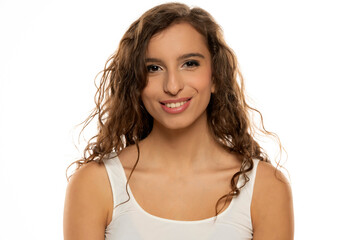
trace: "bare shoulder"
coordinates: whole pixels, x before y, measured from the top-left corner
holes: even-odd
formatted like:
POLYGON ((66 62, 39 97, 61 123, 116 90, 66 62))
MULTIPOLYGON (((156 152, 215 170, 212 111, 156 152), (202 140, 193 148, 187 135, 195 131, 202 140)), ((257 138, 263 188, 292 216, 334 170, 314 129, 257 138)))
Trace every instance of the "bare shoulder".
POLYGON ((95 162, 91 162, 78 169, 72 176, 68 184, 66 194, 64 212, 64 239, 68 240, 75 239, 104 239, 104 231, 111 217, 110 215, 112 211, 112 196, 111 187, 109 182, 104 164, 95 162))
POLYGON ((272 239, 283 240, 281 239, 288 240, 293 239, 294 229, 293 208, 293 204, 291 188, 289 182, 282 172, 269 163, 260 161, 258 165, 255 181, 251 206, 251 212, 254 234, 254 240, 261 239, 271 240, 272 239))
POLYGON ((67 191, 71 193, 72 191, 78 195, 80 194, 91 195, 96 198, 99 198, 108 191, 107 186, 111 189, 110 185, 104 164, 92 161, 84 165, 79 169, 72 175, 68 184, 67 191))
POLYGON ((290 190, 290 185, 287 179, 281 171, 277 168, 276 168, 270 163, 262 161, 259 161, 257 169, 257 173, 256 177, 257 187, 261 187, 265 185, 265 187, 269 187, 270 185, 274 187, 286 188, 286 189, 290 190))

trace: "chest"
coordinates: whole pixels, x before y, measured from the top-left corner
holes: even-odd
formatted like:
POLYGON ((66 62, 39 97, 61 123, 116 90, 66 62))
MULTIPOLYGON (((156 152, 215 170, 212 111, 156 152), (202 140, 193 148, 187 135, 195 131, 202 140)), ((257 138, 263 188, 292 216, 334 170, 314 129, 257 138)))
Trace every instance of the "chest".
MULTIPOLYGON (((146 212, 155 216, 167 219, 183 221, 192 221, 210 218, 215 216, 215 208, 217 201, 231 190, 230 182, 231 178, 238 169, 227 169, 227 170, 210 173, 206 173, 194 175, 181 175, 175 176, 153 173, 134 172, 129 182, 129 186, 137 204, 146 212)), ((226 201, 224 197, 218 204, 218 214, 224 211, 229 206, 231 198, 226 201)), ((130 167, 124 169, 128 180, 131 171, 130 167)))

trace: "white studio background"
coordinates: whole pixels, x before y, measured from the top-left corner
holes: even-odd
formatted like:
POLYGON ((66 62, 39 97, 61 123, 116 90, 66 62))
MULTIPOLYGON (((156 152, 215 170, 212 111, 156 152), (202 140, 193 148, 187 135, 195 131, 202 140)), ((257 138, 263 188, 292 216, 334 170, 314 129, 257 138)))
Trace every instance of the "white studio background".
MULTIPOLYGON (((194 1, 183 2, 202 7, 211 13, 223 28, 227 42, 237 54, 248 92, 256 106, 263 114, 266 128, 278 134, 288 153, 288 161, 284 164, 290 173, 294 198, 296 239, 353 239, 357 234, 360 198, 358 192, 360 116, 359 112, 360 50, 360 8, 356 1, 284 1, 194 1)), ((146 10, 165 1, 69 1, 9 1, 0 0, 0 77, 1 81, 0 168, 0 239, 62 239, 62 216, 66 185, 65 168, 80 155, 74 146, 79 128, 73 128, 87 116, 93 105, 94 88, 93 81, 97 73, 102 70, 106 60, 115 51, 120 40, 127 27, 146 10)))

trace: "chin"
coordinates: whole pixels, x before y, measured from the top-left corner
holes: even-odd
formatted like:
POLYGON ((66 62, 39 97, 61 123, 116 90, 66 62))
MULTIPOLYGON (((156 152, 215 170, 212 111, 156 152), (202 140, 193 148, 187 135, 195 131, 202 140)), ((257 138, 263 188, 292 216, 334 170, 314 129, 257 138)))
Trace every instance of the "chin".
MULTIPOLYGON (((186 118, 182 117, 178 119, 163 119, 163 121, 157 121, 157 125, 158 124, 163 127, 170 130, 179 130, 188 128, 193 127, 200 124, 201 126, 201 123, 204 119, 203 120, 202 116, 196 117, 194 116, 190 118, 186 118)), ((206 120, 205 119, 205 124, 206 124, 206 120)))
POLYGON ((161 125, 165 128, 172 130, 177 130, 184 129, 192 125, 192 123, 189 123, 182 121, 183 122, 173 121, 172 122, 160 123, 160 125, 161 125))
POLYGON ((176 116, 167 116, 158 118, 154 118, 154 126, 157 125, 159 129, 166 128, 164 129, 175 130, 179 130, 188 128, 193 127, 198 124, 198 127, 203 124, 207 124, 206 117, 206 111, 204 110, 201 115, 191 114, 180 114, 176 116))

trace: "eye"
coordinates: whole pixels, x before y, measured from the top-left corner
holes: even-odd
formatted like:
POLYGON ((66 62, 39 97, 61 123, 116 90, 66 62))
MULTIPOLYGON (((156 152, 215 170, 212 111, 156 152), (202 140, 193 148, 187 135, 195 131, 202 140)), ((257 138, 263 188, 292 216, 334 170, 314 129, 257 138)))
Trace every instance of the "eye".
POLYGON ((185 62, 183 66, 189 68, 191 68, 196 67, 200 65, 198 61, 194 60, 190 60, 186 62, 185 62))
POLYGON ((148 72, 151 73, 156 72, 162 69, 160 68, 162 67, 155 65, 149 65, 146 67, 148 72))

